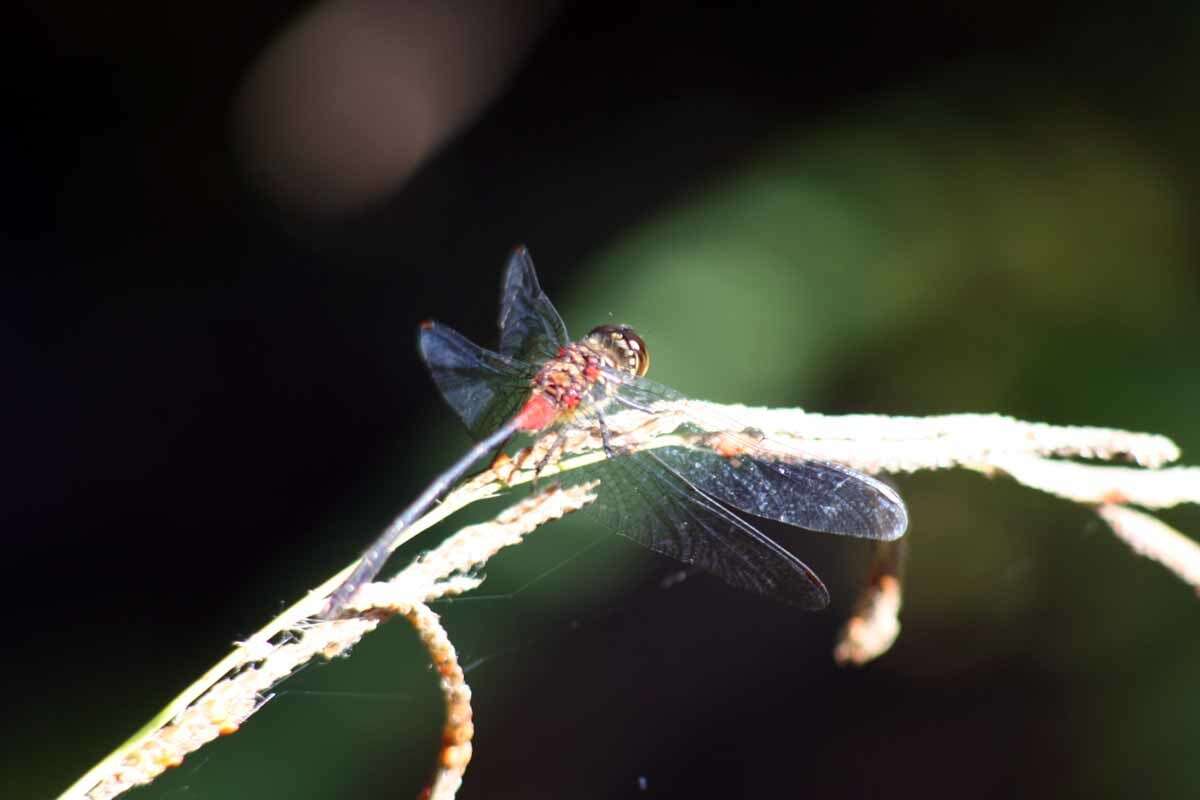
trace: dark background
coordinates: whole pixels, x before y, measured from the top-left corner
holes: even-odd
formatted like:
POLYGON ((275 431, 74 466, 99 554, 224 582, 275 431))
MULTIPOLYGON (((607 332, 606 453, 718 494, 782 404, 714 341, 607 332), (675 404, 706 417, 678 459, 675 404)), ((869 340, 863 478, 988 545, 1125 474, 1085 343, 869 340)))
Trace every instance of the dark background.
MULTIPOLYGON (((353 558, 395 511, 468 442, 426 378, 413 346, 417 321, 432 316, 492 345, 499 271, 511 245, 529 243, 546 289, 576 335, 610 318, 638 326, 654 354, 653 376, 690 394, 722 401, 901 414, 977 411, 1167 433, 1193 457, 1200 449, 1200 229, 1197 225, 1200 19, 1189 4, 1000 3, 834 4, 790 14, 772 6, 723 11, 664 4, 450 4, 432 23, 417 3, 32 5, 17 14, 5 74, 2 316, 6 618, 6 797, 52 797, 128 736, 240 638, 353 558), (329 18, 360 26, 371 45, 321 50, 329 18), (315 57, 287 57, 296 38, 313 44, 315 57)), ((1200 779, 1198 600, 1165 570, 1134 557, 1085 509, 970 474, 900 476, 913 521, 904 633, 893 652, 863 671, 834 669, 828 653, 868 554, 862 543, 774 530, 830 583, 833 608, 804 615, 698 577, 663 590, 671 565, 608 535, 562 524, 489 564, 488 599, 438 606, 470 672, 479 734, 461 797, 923 796, 1189 796, 1200 779)), ((429 772, 442 719, 433 679, 411 634, 397 623, 360 646, 353 659, 305 670, 237 734, 197 753, 138 797, 413 797, 429 772)), ((1162 515, 1192 535, 1200 516, 1193 507, 1162 515)))

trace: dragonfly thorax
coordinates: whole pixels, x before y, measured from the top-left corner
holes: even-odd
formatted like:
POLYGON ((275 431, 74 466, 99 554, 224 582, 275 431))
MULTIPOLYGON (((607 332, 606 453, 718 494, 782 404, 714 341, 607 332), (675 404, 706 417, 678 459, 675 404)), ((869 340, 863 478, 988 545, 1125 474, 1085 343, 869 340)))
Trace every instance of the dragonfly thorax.
POLYGON ((573 412, 584 398, 597 391, 602 391, 611 376, 617 374, 632 377, 644 375, 649 365, 649 356, 643 340, 628 326, 605 325, 596 328, 582 340, 562 346, 555 357, 542 366, 533 377, 531 395, 517 417, 520 430, 535 431, 547 428, 562 416, 573 412))

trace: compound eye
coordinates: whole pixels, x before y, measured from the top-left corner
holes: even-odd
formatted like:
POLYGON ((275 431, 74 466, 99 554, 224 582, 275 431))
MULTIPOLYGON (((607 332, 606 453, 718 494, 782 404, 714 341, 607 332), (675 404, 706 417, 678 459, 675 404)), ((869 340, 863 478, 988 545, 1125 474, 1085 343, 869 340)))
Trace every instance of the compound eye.
POLYGON ((636 367, 633 372, 639 377, 644 376, 648 371, 650 363, 650 355, 644 340, 630 327, 622 325, 622 332, 626 343, 627 349, 636 354, 636 367))
POLYGON ((645 342, 631 327, 624 325, 603 325, 595 328, 589 333, 589 337, 598 339, 618 357, 620 363, 625 370, 639 377, 644 376, 649 369, 650 357, 645 342))

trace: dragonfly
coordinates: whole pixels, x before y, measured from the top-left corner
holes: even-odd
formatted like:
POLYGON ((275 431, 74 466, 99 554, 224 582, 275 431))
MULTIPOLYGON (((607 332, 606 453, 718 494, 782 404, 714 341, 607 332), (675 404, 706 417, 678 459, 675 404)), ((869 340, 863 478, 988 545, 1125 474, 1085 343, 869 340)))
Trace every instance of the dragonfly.
POLYGON ((908 525, 907 509, 898 493, 887 484, 840 464, 807 458, 731 420, 719 434, 689 410, 685 396, 645 377, 651 358, 645 342, 629 325, 599 325, 578 341, 570 340, 563 320, 541 288, 528 250, 522 246, 512 252, 503 277, 499 322, 499 351, 482 348, 445 325, 427 321, 420 324, 419 351, 442 397, 463 421, 477 443, 431 482, 365 552, 348 578, 330 595, 321 616, 336 617, 360 586, 374 579, 405 530, 452 489, 482 459, 500 450, 518 433, 550 439, 534 466, 537 475, 562 455, 569 440, 585 442, 572 447, 604 453, 590 465, 560 473, 562 485, 599 480, 596 500, 580 512, 594 514, 615 532, 651 550, 714 575, 731 586, 807 609, 821 609, 829 603, 829 591, 808 565, 759 530, 746 516, 774 520, 802 529, 888 542, 902 536, 908 525), (639 448, 634 435, 650 422, 669 435, 667 446, 639 448))

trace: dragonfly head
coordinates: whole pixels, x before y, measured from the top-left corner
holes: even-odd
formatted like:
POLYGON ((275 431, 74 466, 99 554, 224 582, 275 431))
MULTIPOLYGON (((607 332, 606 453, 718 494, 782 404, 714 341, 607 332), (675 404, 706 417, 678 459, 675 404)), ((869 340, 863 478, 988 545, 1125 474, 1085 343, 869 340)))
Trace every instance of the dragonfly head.
POLYGON ((609 354, 620 369, 638 377, 644 376, 649 368, 650 356, 644 340, 630 327, 625 325, 603 325, 595 328, 589 333, 587 339, 589 343, 609 354))

